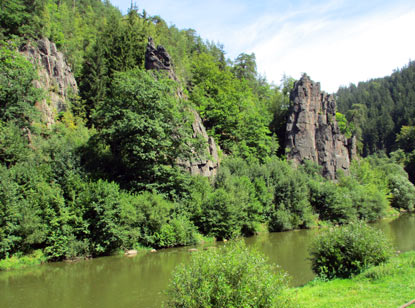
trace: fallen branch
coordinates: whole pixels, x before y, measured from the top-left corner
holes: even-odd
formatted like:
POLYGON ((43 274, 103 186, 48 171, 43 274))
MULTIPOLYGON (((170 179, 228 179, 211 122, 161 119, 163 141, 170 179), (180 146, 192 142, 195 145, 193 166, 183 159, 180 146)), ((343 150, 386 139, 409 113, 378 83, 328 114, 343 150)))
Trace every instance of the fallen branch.
POLYGON ((415 299, 413 300, 408 303, 401 306, 400 308, 406 308, 410 306, 411 305, 415 304, 415 299))

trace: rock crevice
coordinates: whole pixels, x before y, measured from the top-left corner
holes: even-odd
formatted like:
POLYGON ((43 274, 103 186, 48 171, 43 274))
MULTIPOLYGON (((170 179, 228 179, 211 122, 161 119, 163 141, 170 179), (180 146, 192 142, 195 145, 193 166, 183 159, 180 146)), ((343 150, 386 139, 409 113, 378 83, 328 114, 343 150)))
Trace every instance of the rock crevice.
POLYGON ((341 133, 336 120, 336 103, 334 97, 325 93, 320 91, 320 84, 312 81, 305 73, 300 80, 296 82, 293 90, 290 96, 291 104, 286 130, 286 138, 285 143, 287 150, 287 159, 291 160, 297 165, 302 163, 306 160, 310 160, 322 166, 322 173, 326 178, 334 180, 339 169, 342 170, 347 174, 349 171, 350 163, 356 152, 355 147, 356 147, 354 138, 348 139, 341 133))

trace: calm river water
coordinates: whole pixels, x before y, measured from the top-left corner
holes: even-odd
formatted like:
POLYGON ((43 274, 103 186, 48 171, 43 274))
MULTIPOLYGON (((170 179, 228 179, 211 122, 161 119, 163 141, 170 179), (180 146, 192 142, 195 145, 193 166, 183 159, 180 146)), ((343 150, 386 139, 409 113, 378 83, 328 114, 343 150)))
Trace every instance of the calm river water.
MULTIPOLYGON (((51 307, 68 308, 84 307, 89 308, 131 307, 144 308, 160 307, 163 300, 163 292, 167 287, 171 273, 175 266, 183 262, 188 262, 191 255, 187 248, 183 248, 162 250, 155 253, 144 253, 130 258, 122 256, 106 257, 72 263, 52 263, 21 270, 6 272, 0 272, 0 308, 47 308, 51 307)), ((278 264, 292 276, 291 285, 296 286, 304 284, 313 278, 309 263, 307 250, 308 244, 318 230, 301 230, 287 232, 263 234, 245 239, 248 246, 254 246, 261 251, 274 263, 278 264)), ((382 229, 393 242, 396 249, 402 251, 415 250, 415 215, 405 215, 396 219, 379 221, 373 225, 382 229)))

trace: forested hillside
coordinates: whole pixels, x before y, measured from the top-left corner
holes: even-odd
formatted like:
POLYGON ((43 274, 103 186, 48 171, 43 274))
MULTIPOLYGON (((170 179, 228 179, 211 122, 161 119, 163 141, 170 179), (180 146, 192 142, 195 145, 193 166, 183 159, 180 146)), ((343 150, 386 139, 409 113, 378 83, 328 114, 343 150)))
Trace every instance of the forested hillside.
POLYGON ((412 180, 414 182, 414 166, 415 162, 414 143, 415 137, 414 133, 415 117, 415 62, 412 61, 406 66, 394 72, 391 76, 375 79, 365 82, 359 82, 357 86, 353 84, 346 88, 340 88, 337 93, 337 99, 340 112, 344 113, 353 126, 354 131, 359 141, 361 153, 365 156, 379 152, 385 152, 389 154, 397 150, 401 150, 393 154, 399 161, 405 161, 406 166, 412 180), (402 150, 406 155, 401 153, 402 150))
MULTIPOLYGON (((270 84, 256 72, 255 54, 241 53, 235 60, 227 59, 222 46, 202 39, 195 30, 170 27, 160 16, 149 16, 144 10, 132 7, 125 16, 107 1, 91 0, 11 0, 0 3, 0 259, 40 251, 49 261, 82 256, 99 256, 142 246, 158 248, 192 244, 207 238, 226 239, 241 235, 250 235, 262 230, 279 231, 331 223, 346 223, 357 219, 375 220, 395 209, 414 210, 415 190, 402 166, 406 158, 391 160, 385 156, 370 157, 352 163, 350 175, 339 173, 336 181, 329 181, 321 176, 321 167, 308 162, 296 169, 286 159, 284 142, 290 91, 295 83, 291 78, 285 78, 280 87, 270 84), (198 113, 208 134, 219 146, 220 167, 215 177, 193 176, 178 163, 202 155, 201 139, 195 138, 192 126, 194 115, 193 111, 198 113), (145 57, 149 36, 169 53, 175 77, 165 71, 145 70, 145 57), (45 41, 51 50, 56 48, 64 54, 66 64, 49 73, 51 82, 47 86, 39 71, 51 68, 49 61, 35 63, 27 56, 28 50, 45 51, 45 41), (78 92, 59 97, 62 85, 53 81, 63 68, 75 76, 78 92), (50 122, 44 121, 46 110, 50 122)), ((348 102, 342 95, 339 91, 339 103, 364 145, 365 120, 352 116, 353 98, 348 102)), ((407 153, 413 151, 413 129, 403 128, 398 138, 407 153)), ((392 125, 412 125, 397 114, 392 125)), ((54 50, 53 57, 61 57, 54 50)))

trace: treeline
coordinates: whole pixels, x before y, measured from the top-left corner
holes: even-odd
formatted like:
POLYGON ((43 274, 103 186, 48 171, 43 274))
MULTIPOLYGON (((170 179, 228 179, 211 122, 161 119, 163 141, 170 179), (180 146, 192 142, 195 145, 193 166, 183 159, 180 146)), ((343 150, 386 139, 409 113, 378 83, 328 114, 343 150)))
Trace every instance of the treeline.
POLYGON ((78 256, 97 256, 110 254, 118 250, 144 246, 157 248, 193 244, 205 236, 220 239, 253 234, 261 230, 278 231, 310 227, 323 222, 346 223, 357 219, 374 220, 383 216, 391 208, 414 210, 415 190, 401 166, 386 157, 374 157, 354 163, 350 176, 340 175, 338 183, 330 182, 321 177, 319 167, 309 163, 295 169, 284 158, 283 140, 292 79, 284 78, 281 88, 270 84, 256 72, 255 55, 243 53, 233 61, 227 60, 221 45, 203 41, 194 30, 181 30, 166 24, 159 16, 150 16, 133 8, 124 16, 109 3, 96 0, 12 0, 1 3, 0 97, 0 259, 41 249, 48 259, 56 260, 78 256), (35 67, 18 53, 18 49, 29 40, 35 44, 37 38, 47 36, 66 54, 80 87, 79 97, 72 97, 67 111, 56 115, 56 124, 49 128, 41 121, 35 103, 45 98, 46 93, 32 86, 37 77, 35 67), (199 112, 205 126, 221 147, 223 161, 215 179, 191 176, 177 165, 177 159, 191 159, 200 148, 200 140, 192 137, 192 107, 199 112), (164 73, 150 72, 144 69, 145 48, 149 36, 166 48, 172 57, 178 81, 170 80, 164 73), (178 89, 184 92, 183 99, 176 95, 178 89))

